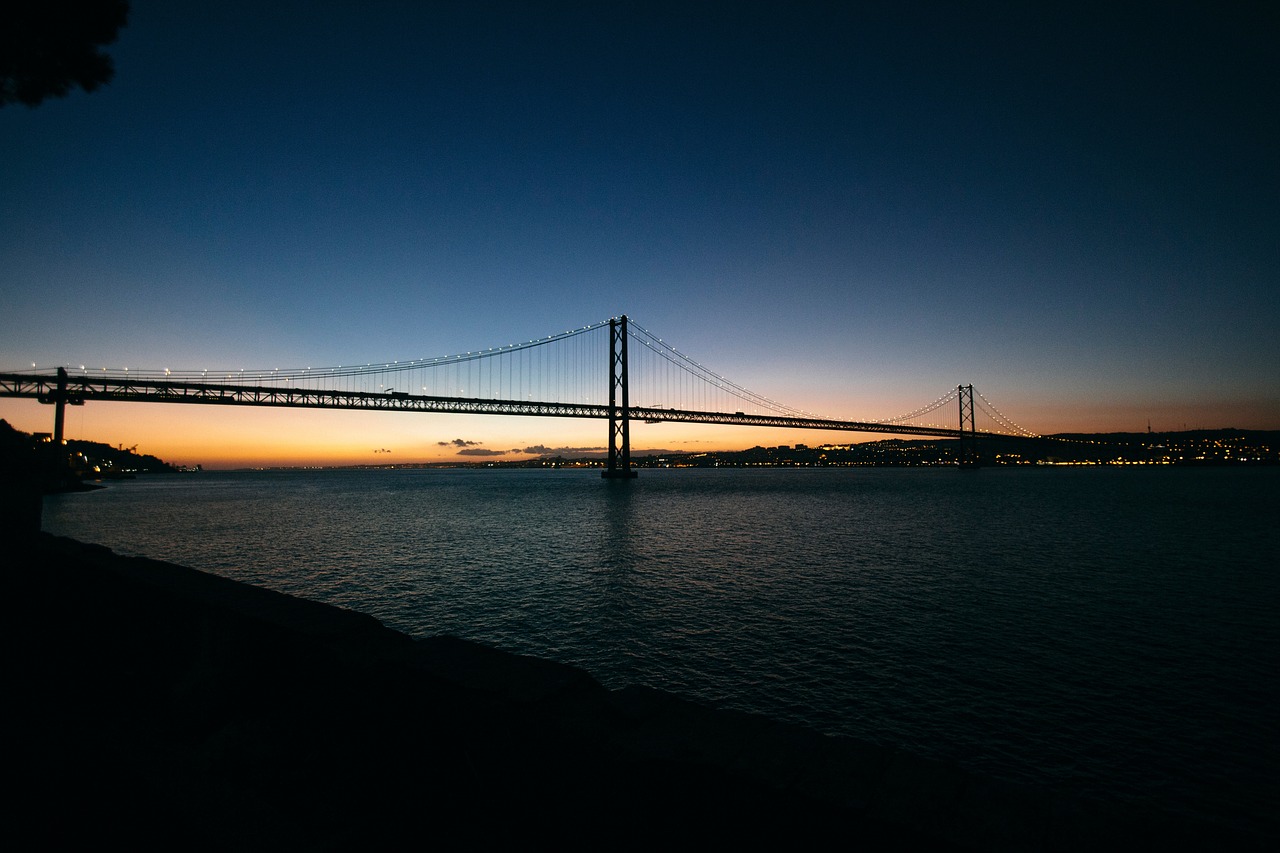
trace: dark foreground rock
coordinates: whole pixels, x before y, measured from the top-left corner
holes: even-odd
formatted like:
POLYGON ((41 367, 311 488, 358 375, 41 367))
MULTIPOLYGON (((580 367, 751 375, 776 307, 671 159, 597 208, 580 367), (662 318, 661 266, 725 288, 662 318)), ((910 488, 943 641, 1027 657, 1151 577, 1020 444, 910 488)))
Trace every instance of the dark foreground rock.
POLYGON ((8 723, 4 755, 10 793, 5 835, 24 849, 75 848, 337 850, 400 847, 490 848, 496 843, 563 847, 708 846, 732 843, 861 849, 1080 850, 1088 847, 1242 849, 1255 840, 1212 828, 1076 802, 968 776, 951 767, 747 715, 710 710, 643 687, 609 692, 581 670, 445 637, 414 641, 367 616, 290 597, 166 563, 117 556, 104 549, 42 534, 14 552, 4 571, 8 723))

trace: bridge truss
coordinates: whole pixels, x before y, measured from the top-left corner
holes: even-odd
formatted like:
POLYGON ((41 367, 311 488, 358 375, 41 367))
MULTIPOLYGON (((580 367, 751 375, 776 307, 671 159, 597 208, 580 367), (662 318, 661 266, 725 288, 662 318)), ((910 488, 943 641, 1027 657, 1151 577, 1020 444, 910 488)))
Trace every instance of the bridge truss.
POLYGON ((822 417, 781 405, 718 376, 623 317, 522 344, 441 358, 344 368, 188 373, 69 370, 0 373, 0 397, 29 398, 55 406, 55 441, 62 442, 65 406, 102 401, 417 412, 606 419, 609 423, 609 453, 605 477, 631 477, 629 421, 717 424, 923 436, 961 440, 961 466, 977 466, 977 438, 1037 437, 1005 418, 970 386, 960 386, 922 409, 886 421, 859 421, 822 417), (607 395, 589 382, 576 400, 533 400, 501 395, 501 391, 531 391, 535 383, 522 377, 526 361, 542 368, 549 359, 528 354, 533 349, 577 337, 600 336, 607 330, 607 395), (677 401, 718 399, 720 409, 629 404, 635 378, 629 369, 628 340, 639 341, 647 358, 644 389, 654 389, 653 374, 665 371, 680 391, 671 395, 677 401), (469 371, 463 383, 482 383, 487 368, 489 397, 398 390, 414 384, 427 391, 426 371, 454 370, 449 386, 459 385, 460 370, 469 371), (959 408, 959 428, 911 422, 954 404, 959 408), (996 432, 978 430, 975 419, 975 397, 979 407, 1005 429, 996 432), (381 379, 376 388, 350 388, 353 377, 381 379), (499 363, 520 359, 520 373, 499 363), (485 358, 498 363, 493 367, 482 367, 485 358), (324 387, 347 382, 348 388, 324 387))

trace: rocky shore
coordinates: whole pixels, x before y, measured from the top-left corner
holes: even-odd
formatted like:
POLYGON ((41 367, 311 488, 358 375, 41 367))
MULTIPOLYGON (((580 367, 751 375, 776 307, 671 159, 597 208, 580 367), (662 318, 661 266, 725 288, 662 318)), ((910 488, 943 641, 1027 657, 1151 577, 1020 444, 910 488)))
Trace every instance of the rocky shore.
POLYGON ((715 711, 645 687, 608 691, 581 670, 448 637, 413 640, 361 614, 306 601, 166 563, 116 555, 105 549, 41 533, 8 550, 4 622, 10 632, 6 686, 13 715, 5 750, 11 785, 9 835, 48 849, 125 844, 131 849, 343 850, 425 845, 464 849, 506 843, 564 847, 753 842, 803 848, 836 843, 849 849, 1077 850, 1091 848, 1263 849, 1261 842, 1226 830, 1003 784, 895 751, 731 712, 715 711))

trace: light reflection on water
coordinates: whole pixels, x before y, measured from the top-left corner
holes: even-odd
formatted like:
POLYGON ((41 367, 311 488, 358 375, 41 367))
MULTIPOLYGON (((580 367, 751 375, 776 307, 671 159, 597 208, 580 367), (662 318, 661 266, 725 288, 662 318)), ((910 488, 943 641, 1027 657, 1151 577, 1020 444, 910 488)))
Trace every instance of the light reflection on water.
POLYGON ((608 686, 639 683, 941 758, 1004 777, 1247 819, 1267 815, 1279 760, 1272 742, 1280 627, 1276 617, 1280 470, 829 470, 644 470, 636 481, 608 481, 589 471, 418 470, 220 473, 149 478, 46 500, 44 529, 373 614, 391 627, 417 635, 448 633, 582 666, 608 686))

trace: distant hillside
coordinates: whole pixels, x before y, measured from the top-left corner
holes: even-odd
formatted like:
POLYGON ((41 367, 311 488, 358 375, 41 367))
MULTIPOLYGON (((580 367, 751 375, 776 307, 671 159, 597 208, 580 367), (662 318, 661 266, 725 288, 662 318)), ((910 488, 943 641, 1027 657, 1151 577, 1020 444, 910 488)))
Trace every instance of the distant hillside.
POLYGON ((13 428, 8 422, 0 418, 0 454, 4 457, 3 468, 10 471, 41 469, 46 472, 53 466, 75 478, 84 479, 124 476, 140 473, 168 473, 178 469, 153 455, 136 453, 136 448, 113 447, 104 443, 81 440, 69 440, 59 449, 50 442, 13 428))
POLYGON ((104 472, 143 473, 166 473, 174 471, 174 466, 151 454, 138 454, 135 448, 113 447, 104 443, 80 440, 67 440, 66 447, 69 455, 82 457, 91 468, 96 466, 104 472))
MULTIPOLYGON (((1001 466, 1039 464, 1161 464, 1165 465, 1280 464, 1280 431, 1224 429, 1165 433, 1062 434, 1035 438, 1000 437, 979 439, 977 447, 982 466, 1001 466)), ((648 455, 632 454, 632 464, 637 467, 771 467, 918 466, 956 465, 960 443, 954 439, 893 439, 857 443, 756 447, 741 451, 716 451, 693 454, 671 453, 648 455)))

